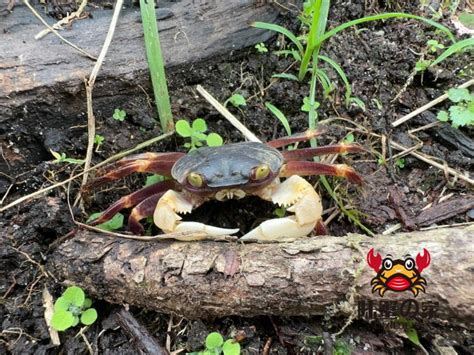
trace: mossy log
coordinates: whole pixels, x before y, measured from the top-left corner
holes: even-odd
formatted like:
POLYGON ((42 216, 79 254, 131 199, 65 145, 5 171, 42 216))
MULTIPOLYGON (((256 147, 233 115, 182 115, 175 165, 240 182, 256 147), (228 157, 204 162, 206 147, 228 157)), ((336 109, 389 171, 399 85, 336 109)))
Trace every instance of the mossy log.
POLYGON ((355 311, 358 300, 399 300, 413 299, 419 302, 437 302, 436 312, 430 315, 433 321, 472 324, 474 317, 474 286, 473 229, 459 229, 453 228, 371 237, 354 234, 343 237, 322 237, 304 238, 291 243, 247 244, 228 242, 182 242, 172 241, 148 242, 116 238, 82 230, 56 250, 49 262, 49 271, 68 284, 79 284, 95 297, 114 303, 129 304, 164 312, 173 312, 191 318, 218 317, 232 315, 249 316, 264 315, 304 316, 326 314, 349 314, 355 311), (431 256, 431 262, 421 275, 427 280, 426 293, 421 292, 416 298, 409 292, 386 292, 383 298, 371 292, 371 279, 377 274, 367 265, 366 256, 371 247, 383 256, 390 254, 395 258, 401 258, 409 254, 414 258, 426 248, 431 256))

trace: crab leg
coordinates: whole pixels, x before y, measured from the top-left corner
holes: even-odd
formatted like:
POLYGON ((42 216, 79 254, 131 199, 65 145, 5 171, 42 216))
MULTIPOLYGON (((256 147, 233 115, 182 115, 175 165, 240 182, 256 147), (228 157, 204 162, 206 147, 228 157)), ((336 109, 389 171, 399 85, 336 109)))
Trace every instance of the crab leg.
POLYGON ((141 202, 134 208, 132 210, 129 217, 128 222, 128 227, 130 231, 134 234, 138 235, 142 235, 144 233, 144 229, 140 222, 140 220, 153 215, 154 211, 159 200, 165 192, 161 192, 150 196, 145 199, 141 202))
POLYGON ((161 192, 162 193, 175 187, 175 182, 172 180, 165 180, 165 181, 154 184, 143 188, 135 192, 128 195, 124 196, 115 202, 102 213, 101 216, 91 222, 90 221, 90 225, 97 225, 105 222, 111 219, 116 213, 125 208, 129 208, 138 204, 150 196, 161 192))
POLYGON ((186 214, 184 213, 189 213, 196 207, 200 205, 203 201, 199 200, 192 201, 183 194, 169 189, 159 200, 153 215, 154 223, 162 230, 166 233, 177 232, 203 232, 211 236, 218 236, 234 234, 240 230, 238 229, 230 229, 220 228, 196 222, 180 222, 182 218, 177 213, 186 214))
POLYGON ((332 176, 345 177, 351 182, 358 184, 362 184, 362 178, 356 173, 354 169, 344 164, 327 164, 314 162, 302 161, 288 161, 282 168, 280 172, 280 176, 285 177, 290 176, 295 174, 300 176, 319 175, 328 175, 332 176))
POLYGON ((336 145, 330 145, 312 148, 306 148, 293 150, 289 151, 285 151, 281 152, 286 161, 297 160, 303 160, 311 158, 315 156, 323 155, 327 154, 348 153, 360 152, 365 150, 360 145, 354 144, 340 144, 336 145))
POLYGON ((172 161, 174 162, 186 154, 178 152, 164 153, 156 153, 148 152, 146 153, 142 153, 129 156, 123 158, 116 162, 106 166, 103 170, 103 173, 106 173, 110 171, 115 170, 120 167, 139 160, 150 161, 172 161))
POLYGON ((268 145, 274 148, 277 148, 285 146, 294 143, 303 141, 307 141, 324 133, 324 129, 319 129, 315 130, 309 130, 289 136, 270 141, 266 143, 268 145))
POLYGON ((293 175, 282 183, 278 183, 272 187, 269 195, 265 191, 258 195, 264 199, 268 199, 281 206, 290 207, 286 210, 294 213, 294 215, 287 217, 268 220, 264 222, 259 226, 242 237, 241 240, 280 240, 288 238, 292 239, 302 237, 311 233, 321 218, 322 212, 322 204, 319 196, 309 182, 297 175, 293 175))
POLYGON ((167 176, 171 176, 171 170, 174 164, 175 164, 175 160, 167 161, 139 160, 135 160, 118 167, 93 180, 87 184, 84 190, 88 190, 95 187, 102 185, 108 182, 116 180, 127 176, 135 172, 151 172, 167 176))

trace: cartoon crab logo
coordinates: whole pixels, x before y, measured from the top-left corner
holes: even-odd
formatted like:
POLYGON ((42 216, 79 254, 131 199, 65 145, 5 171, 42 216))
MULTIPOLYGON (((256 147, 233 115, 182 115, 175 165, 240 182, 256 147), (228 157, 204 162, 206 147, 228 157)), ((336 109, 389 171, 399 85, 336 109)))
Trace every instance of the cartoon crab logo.
POLYGON ((382 298, 387 289, 396 292, 402 292, 410 289, 415 297, 418 295, 420 290, 425 292, 426 280, 421 275, 422 271, 430 265, 430 255, 427 249, 423 249, 423 255, 418 254, 416 257, 416 263, 408 254, 404 260, 399 259, 393 260, 389 253, 383 260, 379 253, 375 254, 372 248, 367 255, 367 259, 368 265, 378 274, 371 280, 372 290, 373 293, 377 291, 382 298))

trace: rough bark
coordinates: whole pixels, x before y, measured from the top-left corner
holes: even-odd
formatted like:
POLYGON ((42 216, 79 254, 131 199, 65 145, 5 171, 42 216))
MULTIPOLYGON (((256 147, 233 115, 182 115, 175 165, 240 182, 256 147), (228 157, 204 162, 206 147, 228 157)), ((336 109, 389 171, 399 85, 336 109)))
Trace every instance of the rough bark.
MULTIPOLYGON (((79 284, 95 297, 102 298, 113 303, 125 303, 165 312, 174 312, 192 318, 215 317, 230 315, 252 316, 259 315, 283 315, 287 316, 350 313, 355 307, 351 300, 364 299, 381 300, 379 296, 371 293, 370 280, 377 274, 367 265, 366 256, 372 247, 383 256, 389 254, 398 259, 409 253, 413 258, 426 247, 431 256, 431 264, 421 274, 427 281, 426 293, 421 293, 415 300, 439 302, 437 321, 456 321, 458 325, 471 323, 474 319, 474 296, 473 277, 474 263, 472 241, 474 229, 456 229, 452 228, 399 234, 372 238, 354 234, 344 237, 327 237, 305 238, 292 243, 272 244, 250 244, 215 242, 145 242, 113 238, 81 230, 76 236, 59 247, 50 260, 49 270, 67 283, 79 284)), ((388 290, 383 300, 414 299, 410 292, 395 293, 388 290)))
MULTIPOLYGON (((12 13, 0 18, 0 123, 27 113, 25 119, 36 120, 36 116, 57 106, 56 115, 76 117, 84 108, 84 99, 82 94, 84 90, 84 78, 90 74, 94 62, 83 56, 51 34, 37 42, 33 37, 45 28, 24 5, 17 4, 12 13)), ((204 2, 189 0, 183 0, 166 3, 160 2, 161 9, 157 10, 161 40, 166 66, 191 65, 210 57, 246 47, 268 39, 272 33, 250 27, 250 23, 257 20, 275 22, 278 15, 278 9, 269 2, 241 1, 237 0, 204 2)), ((143 41, 142 27, 139 10, 135 8, 123 9, 110 49, 98 78, 94 93, 95 100, 103 98, 102 105, 113 104, 117 95, 131 94, 130 86, 137 89, 149 81, 143 41)), ((93 10, 93 17, 74 22, 71 28, 60 32, 65 38, 93 55, 98 55, 106 35, 112 14, 111 10, 93 10)), ((50 25, 56 21, 46 17, 50 25)), ((42 13, 40 6, 37 10, 42 13)))

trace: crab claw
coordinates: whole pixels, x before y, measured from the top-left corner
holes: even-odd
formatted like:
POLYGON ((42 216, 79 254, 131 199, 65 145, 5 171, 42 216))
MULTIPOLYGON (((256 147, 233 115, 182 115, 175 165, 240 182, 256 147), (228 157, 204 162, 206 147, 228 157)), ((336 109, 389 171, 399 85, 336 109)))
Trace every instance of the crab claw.
POLYGON ((293 175, 281 184, 276 185, 271 192, 271 200, 278 205, 288 207, 287 211, 295 213, 291 216, 266 221, 239 239, 243 240, 258 240, 265 241, 291 239, 307 236, 314 229, 322 214, 322 206, 320 198, 310 183, 299 176, 293 175))
POLYGON ((239 231, 239 229, 228 229, 211 226, 197 222, 180 222, 182 218, 177 213, 185 214, 191 212, 193 208, 193 203, 188 200, 181 194, 173 190, 169 190, 161 197, 155 209, 153 217, 155 225, 156 225, 166 233, 177 232, 203 232, 211 236, 220 236, 233 234, 239 231))

